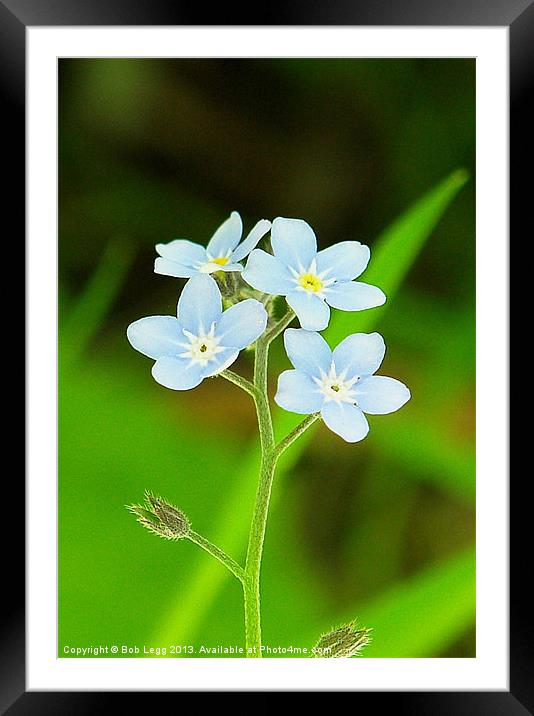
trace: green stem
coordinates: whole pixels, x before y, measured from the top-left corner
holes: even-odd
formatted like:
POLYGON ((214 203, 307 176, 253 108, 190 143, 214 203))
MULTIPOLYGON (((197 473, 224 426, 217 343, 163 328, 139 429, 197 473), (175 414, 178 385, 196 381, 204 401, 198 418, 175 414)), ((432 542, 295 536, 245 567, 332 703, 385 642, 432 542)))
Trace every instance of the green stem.
POLYGON ((187 535, 187 539, 188 539, 203 549, 212 556, 214 557, 230 571, 237 579, 243 583, 245 577, 243 568, 234 560, 221 549, 199 534, 190 529, 187 535))
POLYGON ((260 437, 261 459, 259 480, 249 537, 245 568, 244 592, 245 626, 247 657, 254 658, 261 658, 260 572, 269 503, 276 462, 274 450, 275 444, 273 427, 267 392, 267 368, 269 343, 266 336, 257 341, 254 370, 255 400, 260 437))
POLYGON ((274 298, 274 296, 270 294, 263 294, 259 300, 260 300, 263 305, 267 308, 272 302, 274 298))
POLYGON ((243 585, 244 591, 245 626, 247 657, 260 659, 262 655, 261 626, 260 585, 260 575, 264 541, 270 497, 276 462, 272 456, 263 455, 260 471, 260 477, 249 540, 243 585))
POLYGON ((294 312, 289 306, 286 314, 274 325, 268 330, 263 339, 269 344, 289 325, 295 316, 294 312))
POLYGON ((299 437, 317 420, 321 417, 321 413, 315 413, 309 415, 305 418, 283 439, 275 446, 275 459, 277 460, 294 441, 299 437))
POLYGON ((268 359, 269 345, 284 329, 295 316, 290 308, 285 316, 262 337, 257 341, 255 355, 254 373, 255 401, 260 436, 261 456, 260 472, 255 504, 249 536, 245 567, 244 592, 245 627, 247 658, 262 658, 260 591, 260 574, 269 505, 276 464, 279 454, 276 449, 273 426, 268 395, 268 359))
POLYGON ((242 389, 255 398, 257 392, 255 387, 253 383, 234 372, 227 369, 218 374, 222 377, 236 385, 242 389))
POLYGON ((259 479, 249 537, 245 566, 244 570, 223 552, 194 533, 196 543, 218 559, 240 579, 243 585, 244 597, 246 656, 250 658, 262 658, 260 584, 261 565, 268 513, 273 481, 278 457, 320 416, 316 414, 308 416, 288 435, 276 446, 268 395, 268 360, 269 344, 290 324, 295 314, 289 307, 287 313, 258 340, 255 348, 254 379, 252 383, 230 370, 222 371, 220 375, 241 388, 253 397, 257 413, 261 452, 261 459, 259 479))

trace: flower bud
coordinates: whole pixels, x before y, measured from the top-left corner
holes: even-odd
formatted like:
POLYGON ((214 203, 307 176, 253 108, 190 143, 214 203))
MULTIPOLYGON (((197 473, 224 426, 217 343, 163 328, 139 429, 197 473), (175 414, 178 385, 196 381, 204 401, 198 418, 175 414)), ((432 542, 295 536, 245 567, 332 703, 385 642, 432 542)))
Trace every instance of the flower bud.
POLYGON ((357 620, 354 620, 322 636, 313 650, 315 657, 328 658, 328 657, 339 658, 347 658, 357 655, 371 641, 370 634, 370 629, 364 628, 356 629, 357 620))
POLYGON ((138 522, 152 532, 166 539, 173 540, 180 539, 186 537, 190 530, 190 523, 188 518, 181 510, 165 501, 160 497, 146 490, 145 495, 145 505, 131 505, 126 508, 136 516, 138 522))

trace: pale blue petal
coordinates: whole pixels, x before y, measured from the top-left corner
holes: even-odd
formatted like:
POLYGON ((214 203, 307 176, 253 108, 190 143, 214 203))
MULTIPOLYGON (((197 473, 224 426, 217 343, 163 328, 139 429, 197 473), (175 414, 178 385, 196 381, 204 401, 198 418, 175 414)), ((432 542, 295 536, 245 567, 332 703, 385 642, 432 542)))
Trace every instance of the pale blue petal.
POLYGON ((363 411, 370 414, 387 414, 395 411, 402 407, 411 397, 410 390, 401 382, 393 378, 384 376, 370 376, 356 383, 354 387, 356 395, 356 402, 363 411))
POLYGON ((384 340, 380 334, 375 332, 370 334, 360 333, 353 334, 344 339, 333 351, 333 357, 337 375, 344 374, 349 379, 355 376, 371 376, 380 366, 385 354, 385 345, 384 340))
POLYGON ((198 273, 212 274, 220 271, 227 272, 237 271, 241 272, 243 270, 243 266, 240 264, 230 263, 222 265, 216 263, 208 262, 202 265, 201 269, 199 269, 198 273))
POLYGON ((243 349, 255 341, 264 331, 267 324, 268 316, 263 304, 254 299, 247 299, 232 306, 225 311, 217 325, 215 333, 216 337, 220 339, 221 346, 243 349))
POLYGON ((155 259, 154 268, 155 273, 180 278, 189 278, 199 272, 190 266, 186 266, 164 258, 159 257, 155 259))
POLYGON ((288 411, 300 414, 308 414, 318 412, 324 402, 324 398, 318 390, 318 387, 308 375, 298 370, 287 370, 280 375, 278 381, 278 388, 274 400, 279 406, 288 411))
POLYGON ((178 304, 178 317, 181 327, 196 335, 209 332, 212 324, 220 319, 222 311, 222 303, 221 294, 215 280, 206 274, 197 274, 188 281, 182 291, 178 304))
POLYGON ((359 408, 349 403, 339 403, 335 401, 326 401, 321 410, 321 414, 324 421, 328 428, 348 442, 353 443, 357 442, 365 438, 369 430, 369 426, 364 414, 359 408))
POLYGON ((234 211, 230 216, 215 232, 209 242, 206 250, 211 258, 225 257, 231 253, 237 246, 241 238, 243 227, 242 221, 238 212, 234 211))
POLYGON ((314 231, 306 222, 300 219, 290 219, 279 217, 273 221, 271 232, 271 242, 274 254, 284 265, 290 266, 297 271, 308 269, 317 252, 317 243, 314 231))
POLYGON ((217 354, 213 360, 209 362, 207 366, 203 370, 203 376, 206 377, 214 376, 229 367, 237 358, 239 354, 238 350, 234 348, 224 348, 224 350, 217 354))
POLYGON ((325 278, 335 278, 339 281, 350 281, 360 275, 366 268, 370 258, 370 248, 356 241, 346 241, 338 243, 320 251, 317 254, 317 270, 319 274, 325 274, 325 278))
POLYGON ((197 273, 211 274, 221 270, 222 268, 219 264, 207 262, 202 265, 202 270, 197 273))
POLYGON ((309 331, 322 331, 328 326, 330 315, 330 310, 327 304, 317 294, 305 291, 294 290, 285 297, 287 301, 298 317, 302 328, 309 331))
POLYGON ((257 223, 250 232, 247 237, 235 250, 232 255, 232 262, 238 262, 245 258, 257 245, 262 238, 271 229, 271 222, 264 219, 257 222, 257 223))
POLYGON ((164 258, 189 267, 196 267, 199 263, 203 263, 207 260, 205 247, 187 240, 178 239, 165 244, 161 243, 156 245, 156 250, 159 255, 164 258))
POLYGON ((224 272, 231 272, 236 271, 240 272, 243 270, 243 266, 241 264, 237 263, 229 263, 223 266, 219 266, 218 269, 224 272))
POLYGON ((371 308, 383 305, 386 301, 386 297, 382 290, 378 287, 361 282, 341 282, 343 283, 335 284, 324 291, 326 300, 332 307, 348 311, 357 311, 371 308))
POLYGON ((331 365, 332 357, 332 353, 327 343, 319 333, 308 331, 301 329, 293 329, 289 328, 284 333, 284 343, 287 355, 295 368, 311 376, 320 377, 321 373, 328 373, 331 365))
POLYGON ((162 385, 173 390, 187 390, 195 387, 201 383, 204 376, 199 364, 192 364, 188 359, 169 357, 162 357, 157 360, 152 369, 152 374, 155 380, 162 385))
POLYGON ((127 335, 130 344, 137 350, 150 358, 157 359, 163 356, 175 355, 181 351, 179 344, 183 338, 178 320, 172 316, 152 316, 137 320, 128 326, 127 335))
POLYGON ((271 255, 260 249, 254 249, 249 257, 246 266, 241 275, 246 282, 254 288, 265 293, 276 295, 285 295, 291 291, 295 285, 288 268, 283 265, 278 259, 271 255))

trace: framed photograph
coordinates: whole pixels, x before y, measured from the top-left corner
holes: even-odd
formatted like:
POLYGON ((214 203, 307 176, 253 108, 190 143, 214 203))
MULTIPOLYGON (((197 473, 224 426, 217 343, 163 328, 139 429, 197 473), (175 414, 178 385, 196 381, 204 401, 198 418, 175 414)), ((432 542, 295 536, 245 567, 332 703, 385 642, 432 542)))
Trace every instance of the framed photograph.
MULTIPOLYGON (((222 18, 221 24, 199 25, 195 13, 161 3, 85 7, 79 2, 40 8, 18 1, 0 4, 2 76, 9 154, 9 206, 25 208, 27 311, 26 579, 13 577, 12 608, 4 613, 1 666, 2 710, 10 714, 90 712, 131 692, 355 691, 358 699, 379 698, 405 713, 525 714, 533 710, 532 648, 521 588, 510 610, 509 574, 525 574, 510 560, 508 438, 509 107, 518 165, 529 163, 534 32, 534 4, 526 0, 487 8, 475 2, 446 10, 438 5, 289 10, 276 18, 222 18)), ((525 555, 527 520, 518 518, 512 534, 515 555, 525 555)), ((22 484, 10 478, 6 505, 22 502, 22 484)), ((517 210, 528 205, 525 184, 512 183, 517 210)))

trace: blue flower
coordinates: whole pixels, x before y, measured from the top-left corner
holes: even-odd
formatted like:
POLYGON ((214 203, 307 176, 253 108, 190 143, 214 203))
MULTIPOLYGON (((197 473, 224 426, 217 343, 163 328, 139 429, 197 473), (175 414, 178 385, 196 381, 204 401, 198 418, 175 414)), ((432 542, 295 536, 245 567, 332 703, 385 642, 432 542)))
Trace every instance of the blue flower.
POLYGON ((247 299, 232 306, 223 312, 221 294, 214 279, 204 274, 198 274, 190 279, 185 286, 179 299, 177 316, 155 316, 143 318, 132 323, 127 330, 128 339, 135 349, 156 361, 152 369, 153 378, 163 386, 175 390, 188 390, 200 384, 204 378, 218 374, 232 364, 238 356, 239 351, 254 342, 265 330, 268 317, 263 305, 255 299, 247 299))
POLYGON ((253 228, 243 242, 239 244, 242 235, 243 225, 239 213, 234 211, 230 216, 216 231, 206 247, 200 245, 187 240, 178 239, 165 244, 156 244, 156 250, 160 256, 155 261, 154 269, 156 273, 175 277, 188 278, 198 273, 212 273, 218 271, 240 271, 244 268, 239 262, 249 254, 271 227, 271 222, 267 220, 260 220, 253 228))
POLYGON ((302 328, 313 331, 320 331, 326 328, 329 322, 330 312, 329 306, 347 311, 357 311, 382 305, 387 300, 381 289, 365 283, 352 281, 365 270, 370 258, 370 248, 356 241, 341 242, 318 252, 315 233, 304 220, 277 217, 272 224, 271 239, 274 256, 258 249, 251 252, 242 276, 252 287, 265 293, 285 296, 288 303, 298 316, 302 328))
POLYGON ((356 333, 345 338, 332 352, 325 340, 318 333, 297 329, 287 329, 284 334, 284 341, 287 354, 296 370, 288 370, 280 374, 275 402, 287 411, 303 414, 320 413, 327 426, 349 443, 360 441, 367 435, 369 427, 365 414, 386 414, 396 411, 410 399, 410 391, 404 384, 394 378, 373 375, 382 362, 385 352, 384 339, 377 333, 356 333))

